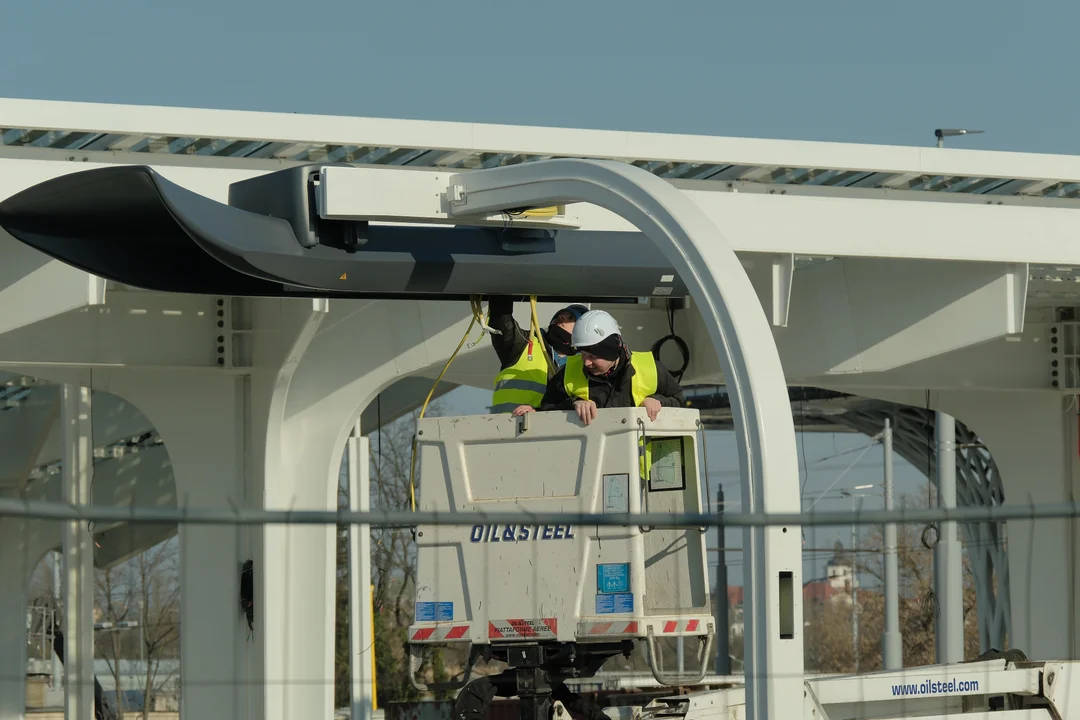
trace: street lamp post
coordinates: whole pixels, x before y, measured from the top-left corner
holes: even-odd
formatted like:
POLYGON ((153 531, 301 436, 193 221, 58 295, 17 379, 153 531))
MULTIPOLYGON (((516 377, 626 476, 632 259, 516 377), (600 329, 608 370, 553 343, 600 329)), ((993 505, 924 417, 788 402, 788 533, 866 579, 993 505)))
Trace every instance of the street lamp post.
POLYGON ((976 134, 983 133, 983 130, 951 129, 944 129, 940 128, 935 130, 935 135, 937 139, 937 147, 940 148, 944 147, 944 137, 950 137, 971 134, 976 134))
MULTIPOLYGON (((901 669, 903 665, 902 642, 899 619, 897 527, 895 522, 887 522, 884 527, 883 538, 885 595, 884 599, 885 617, 883 640, 883 667, 887 670, 901 669)), ((894 510, 893 466, 892 462, 893 438, 890 419, 886 418, 882 435, 884 452, 884 481, 885 509, 889 511, 894 510)))
POLYGON ((856 558, 858 540, 857 527, 854 515, 856 511, 856 499, 866 497, 868 494, 857 494, 855 491, 873 488, 874 484, 865 484, 853 487, 849 490, 845 489, 840 491, 840 494, 851 498, 853 516, 851 530, 852 543, 851 548, 851 586, 853 649, 854 671, 859 673, 859 625, 856 586, 857 571, 856 558))

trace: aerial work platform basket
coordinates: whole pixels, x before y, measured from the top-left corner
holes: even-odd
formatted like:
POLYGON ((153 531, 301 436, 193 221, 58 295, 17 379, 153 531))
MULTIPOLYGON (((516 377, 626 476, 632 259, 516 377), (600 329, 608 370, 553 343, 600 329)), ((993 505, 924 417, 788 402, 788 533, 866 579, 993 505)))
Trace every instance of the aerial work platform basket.
POLYGON ((572 412, 531 413, 519 418, 506 414, 421 419, 417 431, 419 469, 418 510, 443 513, 470 512, 520 513, 520 522, 465 526, 425 525, 416 526, 417 560, 415 621, 408 634, 414 661, 424 646, 459 643, 491 648, 536 644, 572 645, 575 656, 599 653, 625 641, 645 641, 653 674, 659 682, 671 685, 698 680, 704 675, 716 627, 711 612, 704 527, 585 526, 529 522, 529 513, 574 512, 599 513, 701 513, 703 430, 697 410, 664 408, 653 422, 642 408, 601 410, 588 427, 572 412), (658 638, 696 638, 700 665, 689 676, 664 672, 656 647, 658 638))

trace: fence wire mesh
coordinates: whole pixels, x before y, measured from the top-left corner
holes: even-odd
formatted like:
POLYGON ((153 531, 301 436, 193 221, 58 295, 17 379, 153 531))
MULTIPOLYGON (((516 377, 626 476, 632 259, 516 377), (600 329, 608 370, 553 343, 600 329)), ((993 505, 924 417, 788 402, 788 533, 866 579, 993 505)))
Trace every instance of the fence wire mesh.
MULTIPOLYGON (((420 691, 409 679, 409 632, 416 622, 417 527, 449 528, 481 530, 533 528, 535 534, 566 537, 567 529, 598 535, 643 526, 706 534, 708 547, 705 614, 715 621, 716 640, 706 656, 696 635, 662 639, 656 660, 684 671, 705 663, 702 679, 666 687, 655 679, 642 643, 612 655, 595 673, 562 680, 590 706, 646 705, 655 698, 714 688, 739 688, 745 681, 744 588, 725 579, 745 564, 741 532, 753 528, 808 528, 851 528, 851 546, 823 547, 804 541, 800 625, 806 679, 822 706, 849 704, 890 703, 893 718, 925 713, 930 706, 948 707, 963 695, 968 708, 1020 705, 1043 692, 1046 678, 1028 666, 1005 669, 1004 651, 1021 660, 1009 636, 1001 646, 990 646, 978 619, 979 581, 1000 589, 1000 569, 988 579, 975 577, 969 562, 980 544, 999 541, 965 534, 961 608, 962 664, 936 668, 942 608, 935 594, 935 544, 941 523, 1024 523, 1029 566, 1035 563, 1034 523, 1059 522, 1069 538, 1080 503, 1007 503, 943 508, 928 503, 929 496, 900 496, 895 510, 853 508, 821 509, 820 501, 865 455, 862 445, 824 458, 844 460, 826 472, 833 481, 822 491, 805 488, 802 513, 746 513, 701 486, 704 512, 470 511, 408 511, 409 444, 416 418, 371 436, 371 511, 351 511, 344 481, 334 510, 132 505, 80 505, 0 497, 0 523, 13 539, 39 522, 77 522, 89 532, 126 532, 134 553, 95 570, 95 674, 102 694, 114 710, 163 718, 181 711, 183 698, 209 693, 219 697, 262 695, 264 704, 278 701, 285 694, 330 694, 335 708, 348 708, 353 690, 352 667, 359 663, 374 669, 370 712, 402 720, 450 720, 456 690, 420 691), (276 533, 285 547, 302 535, 310 548, 312 535, 325 541, 312 563, 324 565, 333 578, 333 595, 289 593, 288 621, 304 626, 303 632, 248 622, 241 597, 242 571, 222 579, 220 613, 232 614, 237 637, 221 637, 215 648, 185 645, 185 625, 202 620, 181 610, 186 596, 182 580, 199 570, 183 555, 184 533, 209 527, 235 528, 238 533, 276 533), (360 525, 370 531, 372 613, 370 617, 372 642, 358 651, 350 650, 348 527, 360 525), (886 611, 883 527, 897 526, 898 614, 905 669, 899 674, 882 676, 886 611), (280 636, 305 637, 306 648, 333 657, 333 672, 325 675, 285 662, 281 677, 259 666, 265 652, 285 652, 280 636), (223 677, 209 678, 185 671, 185 652, 197 659, 219 651, 246 658, 223 677), (148 542, 142 528, 189 529, 179 536, 148 542)), ((9 564, 31 577, 26 655, 5 664, 0 680, 9 689, 24 682, 29 705, 55 706, 53 643, 64 603, 57 556, 25 557, 9 564)), ((470 658, 467 649, 450 643, 426 654, 415 673, 430 686, 460 678, 474 661, 472 679, 498 677, 508 666, 492 658, 470 658)), ((535 543, 519 555, 513 591, 522 593, 522 616, 530 613, 529 590, 549 582, 541 556, 555 546, 535 543)), ((285 589, 310 576, 288 552, 285 557, 263 557, 255 572, 274 576, 273 587, 285 589)), ((485 572, 468 590, 492 597, 512 591, 485 572)), ((737 496, 738 476, 731 469, 716 471, 713 482, 737 496)), ((502 564, 498 542, 481 542, 482 566, 502 564)), ((489 717, 517 716, 514 697, 494 701, 489 717)), ((1032 639, 1042 619, 1029 613, 1019 634, 1032 639)), ((1026 595, 1025 608, 1037 607, 1031 582, 1009 591, 1026 595)), ((1062 561, 1071 569, 1072 553, 1064 548, 1062 561)), ((266 605, 255 592, 255 616, 266 605)), ((1013 565, 1013 574, 1023 578, 1025 567, 1013 565)))

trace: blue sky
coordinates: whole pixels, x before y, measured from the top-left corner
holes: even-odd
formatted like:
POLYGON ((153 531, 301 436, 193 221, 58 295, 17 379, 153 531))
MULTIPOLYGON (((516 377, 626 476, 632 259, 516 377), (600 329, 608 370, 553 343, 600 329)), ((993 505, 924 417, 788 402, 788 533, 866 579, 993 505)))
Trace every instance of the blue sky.
MULTIPOLYGON (((147 0, 55 0, 49 3, 6 3, 0 21, 0 66, 6 69, 0 95, 7 97, 505 123, 907 145, 932 145, 935 127, 983 128, 986 134, 950 139, 949 146, 1066 154, 1080 153, 1080 100, 1074 71, 1080 12, 1067 0, 1030 4, 998 1, 818 2, 643 2, 639 0, 566 2, 348 2, 344 0, 155 3, 147 0)), ((829 486, 858 453, 812 462, 868 443, 863 436, 808 435, 806 493, 812 496, 829 486)), ((710 441, 710 468, 735 504, 739 489, 730 435, 716 434, 710 441)), ((881 447, 873 447, 839 482, 836 488, 880 481, 881 447)), ((925 479, 897 457, 897 484, 900 491, 925 493, 925 479)), ((466 391, 455 396, 454 411, 479 412, 489 399, 485 391, 466 391)), ((807 533, 807 547, 828 547, 848 531, 826 529, 807 533)), ((807 556, 806 577, 821 574, 823 556, 807 556)), ((729 559, 732 583, 741 582, 738 556, 729 559)), ((822 500, 819 509, 842 509, 850 501, 822 500)), ((729 533, 728 545, 738 544, 738 533, 729 533)))
POLYGON ((1077 123, 1080 100, 1073 75, 1079 12, 1068 0, 1048 0, 1034 5, 996 0, 877 2, 772 2, 593 0, 415 2, 192 0, 179 4, 134 0, 54 1, 47 3, 6 3, 0 21, 0 66, 7 68, 0 95, 18 97, 529 124, 899 144, 931 144, 934 127, 979 127, 988 134, 962 139, 964 147, 1075 153, 1080 145, 1077 123))

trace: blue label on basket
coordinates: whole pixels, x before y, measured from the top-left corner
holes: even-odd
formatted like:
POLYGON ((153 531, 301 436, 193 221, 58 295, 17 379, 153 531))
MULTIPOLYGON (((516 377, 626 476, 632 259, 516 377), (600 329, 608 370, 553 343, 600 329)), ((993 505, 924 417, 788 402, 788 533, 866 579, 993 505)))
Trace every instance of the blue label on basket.
POLYGON ((596 595, 596 614, 629 613, 634 612, 634 597, 632 593, 616 593, 614 594, 600 594, 596 595))
POLYGON ((619 564, 597 564, 597 592, 603 594, 622 593, 630 591, 630 566, 628 562, 619 564))
POLYGON ((417 602, 415 609, 415 620, 418 622, 440 622, 453 620, 453 602, 417 602))

